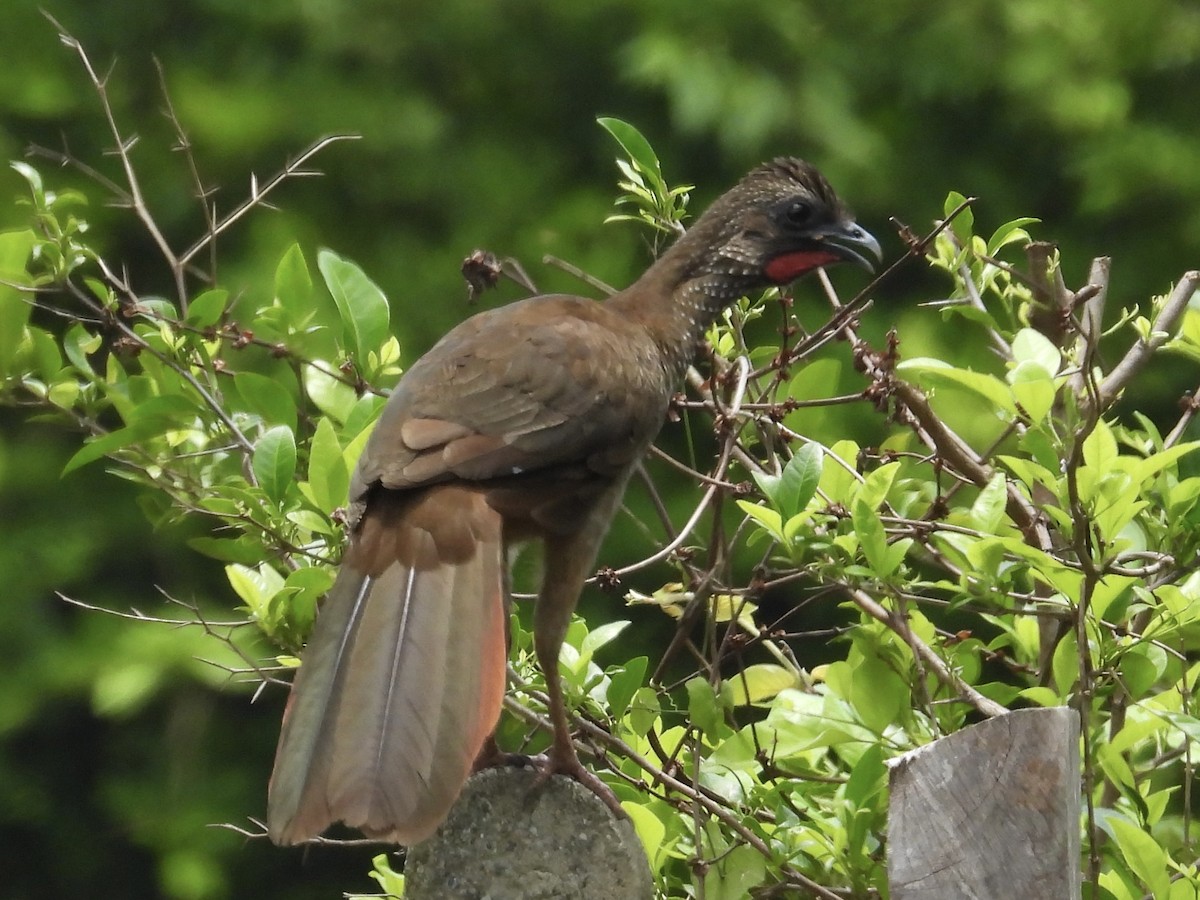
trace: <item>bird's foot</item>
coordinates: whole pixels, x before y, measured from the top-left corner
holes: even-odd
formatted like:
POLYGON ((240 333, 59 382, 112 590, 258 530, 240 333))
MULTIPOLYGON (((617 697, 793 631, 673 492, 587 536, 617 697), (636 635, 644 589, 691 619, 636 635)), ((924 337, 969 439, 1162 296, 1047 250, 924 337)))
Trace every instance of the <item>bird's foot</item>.
POLYGON ((572 744, 564 751, 553 745, 546 753, 531 755, 502 751, 492 737, 484 743, 473 765, 472 771, 477 772, 490 768, 514 767, 535 769, 537 776, 534 784, 540 785, 553 775, 560 774, 571 778, 585 787, 598 797, 618 818, 628 818, 613 791, 597 776, 581 763, 572 744))
POLYGON ((541 784, 554 775, 564 775, 573 779, 595 794, 619 819, 628 817, 612 789, 595 774, 584 766, 571 746, 569 752, 557 752, 554 746, 546 753, 528 758, 531 765, 538 771, 537 784, 541 784))
POLYGON ((541 768, 537 759, 526 754, 502 751, 493 738, 489 738, 484 744, 474 762, 472 768, 472 773, 477 772, 490 768, 532 768, 540 772, 541 768))

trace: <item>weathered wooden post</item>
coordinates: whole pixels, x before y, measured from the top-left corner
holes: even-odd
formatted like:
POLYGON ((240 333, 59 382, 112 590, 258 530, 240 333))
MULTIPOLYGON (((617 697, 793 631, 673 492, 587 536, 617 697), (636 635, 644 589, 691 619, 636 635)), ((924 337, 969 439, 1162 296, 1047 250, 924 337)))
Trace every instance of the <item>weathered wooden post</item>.
POLYGON ((894 763, 890 778, 888 870, 892 900, 988 900, 1005 897, 1039 900, 1069 900, 1080 897, 1080 786, 1078 714, 1067 707, 1016 711, 984 721, 905 755, 894 763))
POLYGON ((654 894, 653 881, 643 848, 629 819, 618 819, 592 792, 569 778, 555 776, 538 785, 533 771, 514 768, 486 769, 471 778, 447 819, 432 838, 408 851, 405 896, 414 900, 455 900, 485 897, 496 900, 651 900, 654 894))

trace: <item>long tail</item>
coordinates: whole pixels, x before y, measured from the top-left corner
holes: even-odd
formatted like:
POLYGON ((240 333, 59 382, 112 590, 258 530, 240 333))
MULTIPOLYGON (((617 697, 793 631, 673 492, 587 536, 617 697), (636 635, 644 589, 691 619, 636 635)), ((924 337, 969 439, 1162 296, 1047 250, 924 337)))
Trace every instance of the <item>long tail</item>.
POLYGON ((374 496, 318 618, 289 699, 269 790, 268 825, 272 841, 288 845, 315 837, 336 820, 369 834, 403 844, 415 844, 436 830, 457 797, 484 742, 496 726, 505 686, 506 632, 501 518, 478 492, 446 485, 412 497, 374 496))

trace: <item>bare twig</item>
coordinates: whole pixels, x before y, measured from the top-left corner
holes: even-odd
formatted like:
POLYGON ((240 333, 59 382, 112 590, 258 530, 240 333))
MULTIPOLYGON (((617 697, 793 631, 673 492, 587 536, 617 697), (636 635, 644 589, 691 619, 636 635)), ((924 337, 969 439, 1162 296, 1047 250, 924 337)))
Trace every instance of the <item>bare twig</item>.
POLYGON ((891 613, 866 592, 860 589, 851 589, 849 593, 852 600, 866 613, 894 630, 912 646, 939 680, 982 714, 989 717, 1001 716, 1009 712, 1006 708, 980 693, 955 673, 936 652, 912 632, 907 622, 891 613))
MULTIPOLYGON (((647 567, 667 558, 679 548, 696 527, 722 483, 721 477, 728 466, 732 448, 727 444, 714 470, 711 482, 694 509, 693 513, 679 531, 676 537, 655 553, 636 562, 614 571, 619 577, 647 567)), ((743 357, 738 360, 739 377, 730 406, 731 410, 737 411, 744 394, 749 368, 748 361, 743 357)))
POLYGON ((1150 334, 1146 339, 1137 341, 1102 381, 1092 402, 1100 413, 1106 411, 1130 382, 1148 363, 1156 350, 1166 343, 1200 284, 1200 271, 1193 270, 1185 273, 1165 302, 1159 314, 1152 324, 1150 334))
MULTIPOLYGON (((165 115, 175 131, 177 142, 175 149, 184 154, 193 183, 196 197, 199 201, 207 232, 215 238, 216 218, 215 207, 209 203, 209 198, 215 193, 215 189, 206 187, 201 176, 189 136, 176 112, 168 89, 165 71, 160 60, 155 56, 154 62, 165 107, 165 115)), ((215 239, 210 245, 211 251, 208 277, 215 282, 217 274, 215 239)))
POLYGON ((132 163, 130 152, 137 142, 137 136, 125 137, 118 124, 108 96, 106 81, 99 76, 81 43, 72 35, 51 15, 43 9, 43 14, 57 30, 62 43, 77 54, 98 97, 109 131, 115 142, 114 152, 120 160, 126 183, 129 204, 173 272, 177 294, 181 301, 185 301, 187 294, 183 279, 182 260, 177 257, 147 206, 141 187, 140 180, 132 163))
POLYGON ((316 141, 299 154, 295 159, 288 161, 282 169, 264 184, 259 185, 256 178, 252 177, 249 196, 230 212, 218 220, 203 237, 198 240, 179 256, 179 265, 186 265, 221 235, 253 209, 263 205, 265 198, 288 179, 300 177, 311 177, 321 173, 303 167, 327 147, 339 142, 360 139, 360 134, 330 134, 316 141))
POLYGON ((1200 386, 1189 394, 1185 394, 1181 402, 1184 408, 1180 418, 1164 440, 1164 447, 1172 447, 1179 442, 1186 432, 1188 426, 1200 410, 1200 386))
POLYGON ((617 293, 617 289, 579 267, 553 255, 548 254, 542 257, 542 263, 559 269, 573 276, 606 296, 610 296, 617 293))

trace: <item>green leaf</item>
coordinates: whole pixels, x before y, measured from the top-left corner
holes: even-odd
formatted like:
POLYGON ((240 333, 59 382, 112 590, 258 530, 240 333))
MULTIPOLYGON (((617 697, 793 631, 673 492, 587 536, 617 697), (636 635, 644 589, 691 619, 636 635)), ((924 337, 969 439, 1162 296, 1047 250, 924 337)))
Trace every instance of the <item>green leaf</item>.
MULTIPOLYGON (((967 207, 951 222, 951 227, 960 244, 965 247, 970 246, 974 223, 973 212, 971 208, 967 207)), ((950 191, 944 203, 944 215, 948 216, 966 200, 965 196, 956 191, 950 191)))
POLYGON ((645 736, 658 720, 661 713, 661 708, 656 690, 649 686, 643 686, 636 691, 630 704, 628 720, 630 729, 639 736, 645 736))
POLYGON ((599 117, 597 121, 618 143, 642 173, 651 181, 653 186, 660 195, 666 193, 667 188, 661 172, 661 168, 658 158, 649 142, 634 126, 622 120, 609 117, 599 117))
POLYGON ((878 735, 899 721, 902 708, 906 708, 909 701, 909 688, 886 662, 876 657, 867 657, 853 668, 849 700, 865 726, 878 735))
POLYGON ((987 537, 980 539, 966 538, 965 554, 968 561, 977 573, 987 578, 993 578, 997 576, 1008 546, 1004 540, 993 537, 987 537))
MULTIPOLYGON (((333 535, 336 530, 329 516, 307 509, 299 508, 289 510, 286 515, 287 520, 302 529, 316 535, 333 535)), ((306 481, 300 485, 302 492, 307 485, 306 481)))
POLYGON ((178 320, 179 316, 177 308, 172 301, 160 296, 143 296, 138 301, 136 309, 140 318, 157 323, 161 321, 172 322, 178 320))
POLYGON ((1200 442, 1192 441, 1186 443, 1178 444, 1138 461, 1132 473, 1136 481, 1140 483, 1147 479, 1155 477, 1163 471, 1174 466, 1182 458, 1200 448, 1200 442))
POLYGON ((1170 726, 1169 722, 1156 716, 1144 719, 1128 719, 1114 737, 1109 745, 1113 752, 1117 754, 1126 754, 1137 744, 1170 726))
POLYGON ((737 504, 742 511, 755 521, 774 538, 781 541, 785 541, 782 518, 778 512, 773 509, 745 500, 737 500, 737 504))
POLYGON ((1007 481, 1003 472, 997 472, 980 492, 972 506, 970 513, 970 521, 973 527, 985 533, 994 533, 1004 519, 1007 500, 1007 481))
POLYGON ((66 380, 58 381, 47 390, 47 399, 54 405, 64 409, 71 409, 80 394, 80 383, 71 378, 66 380))
POLYGON ((620 667, 610 670, 610 682, 606 697, 609 710, 614 719, 619 720, 623 718, 635 693, 643 684, 648 664, 648 656, 639 656, 630 660, 620 667))
POLYGON ((648 806, 640 802, 622 802, 622 806, 632 822, 638 837, 641 842, 653 870, 658 871, 659 856, 666 834, 666 829, 663 823, 651 810, 648 806))
POLYGON ((852 522, 855 534, 869 566, 874 574, 881 578, 886 578, 892 573, 887 568, 889 561, 884 527, 875 509, 860 498, 855 500, 852 509, 852 522))
POLYGON ((704 677, 696 676, 687 681, 685 685, 688 697, 688 718, 709 740, 716 740, 723 721, 723 713, 713 686, 704 677))
POLYGON ((38 207, 45 207, 45 193, 42 179, 39 172, 33 166, 21 161, 11 161, 8 165, 26 181, 29 186, 38 207))
POLYGON ((256 442, 252 458, 252 468, 259 485, 268 496, 277 502, 282 501, 295 476, 297 457, 295 439, 292 429, 284 425, 280 425, 267 430, 256 442))
POLYGON ((1061 365, 1061 353, 1053 343, 1039 331, 1029 327, 1020 329, 1012 342, 1013 357, 1018 366, 1027 363, 1037 364, 1050 376, 1057 375, 1061 365))
POLYGON ((722 623, 731 621, 736 619, 749 633, 757 634, 758 630, 752 614, 757 610, 757 605, 742 594, 719 593, 712 596, 710 602, 710 614, 714 622, 722 623))
POLYGON ((14 373, 12 367, 32 310, 31 296, 13 285, 27 281, 25 267, 37 239, 32 230, 0 232, 0 378, 14 373))
POLYGON ((615 640, 631 623, 626 620, 619 620, 603 624, 589 631, 584 637, 580 645, 580 657, 584 664, 591 661, 595 651, 615 640))
POLYGON ((1029 217, 1021 217, 1000 225, 987 241, 988 255, 994 258, 1001 249, 1011 243, 1020 241, 1029 242, 1030 236, 1024 226, 1039 223, 1041 219, 1029 217))
POLYGON ((884 568, 889 578, 899 568, 914 543, 914 539, 906 537, 894 541, 888 544, 884 564, 884 568))
MULTIPOLYGON (((1110 573, 1098 582, 1094 588, 1089 613, 1097 619, 1107 619, 1112 615, 1123 617, 1132 596, 1130 589, 1138 580, 1133 578, 1110 573)), ((1159 653, 1161 648, 1155 648, 1159 653)))
POLYGON ((1196 875, 1192 873, 1187 877, 1172 881, 1170 885, 1170 891, 1165 900, 1195 900, 1199 894, 1196 875))
MULTIPOLYGON (((373 871, 368 874, 378 882, 383 896, 389 898, 400 898, 404 896, 405 890, 405 875, 394 871, 391 867, 387 854, 380 854, 372 858, 373 871)), ((359 897, 355 897, 350 900, 364 900, 359 897)))
POLYGON ((285 582, 285 587, 294 590, 287 602, 287 617, 290 625, 297 634, 305 635, 310 632, 315 618, 318 600, 333 586, 334 572, 328 568, 313 566, 295 570, 288 575, 285 582))
POLYGON ((1061 699, 1057 693, 1048 687, 1040 686, 1036 686, 1023 689, 1018 694, 1023 698, 1042 707, 1056 707, 1061 705, 1061 699))
POLYGON ((246 536, 239 538, 218 538, 202 536, 187 540, 188 546, 202 554, 224 562, 234 562, 246 565, 257 563, 263 559, 265 551, 262 541, 246 536))
MULTIPOLYGON (((771 486, 775 492, 771 497, 773 505, 785 520, 797 515, 805 509, 815 493, 820 479, 822 466, 822 450, 819 444, 811 442, 801 447, 786 464, 781 474, 771 486)), ((758 483, 763 486, 761 479, 758 483)))
POLYGON ((734 675, 727 680, 729 695, 734 706, 744 706, 769 700, 785 689, 801 686, 799 679, 794 671, 780 665, 763 663, 746 666, 741 672, 734 675))
POLYGON ((264 563, 254 568, 234 563, 225 567, 227 578, 231 586, 253 615, 268 625, 273 623, 266 622, 266 611, 270 601, 284 586, 284 580, 274 569, 264 563))
POLYGON ((33 374, 39 375, 46 380, 52 380, 56 377, 63 365, 58 343, 55 337, 42 328, 26 325, 24 336, 26 340, 22 342, 17 355, 25 359, 24 365, 31 367, 33 374))
POLYGON ((861 449, 854 441, 842 440, 831 446, 825 454, 819 486, 820 490, 828 497, 830 502, 840 504, 848 508, 852 498, 858 491, 860 482, 854 469, 861 449))
POLYGON ((1057 387, 1052 377, 1040 363, 1025 360, 1009 372, 1009 380, 1013 398, 1034 425, 1041 423, 1052 409, 1057 391, 1057 387))
POLYGON ((898 473, 900 466, 900 462, 892 462, 881 466, 867 475, 858 493, 856 500, 864 502, 872 509, 877 509, 882 505, 892 487, 895 477, 898 473))
POLYGON ((1008 468, 1019 482, 1027 487, 1031 494, 1036 484, 1046 488, 1053 494, 1057 494, 1058 476, 1048 468, 1021 457, 999 455, 995 457, 1008 468))
POLYGON ((229 295, 228 291, 221 289, 211 289, 192 299, 188 306, 185 322, 194 327, 202 329, 215 325, 221 318, 225 311, 228 301, 229 295))
POLYGON ((234 375, 234 386, 245 408, 259 416, 266 425, 284 425, 295 430, 297 422, 297 408, 296 401, 289 390, 279 380, 254 372, 241 372, 234 375))
POLYGON ((330 512, 346 501, 349 488, 350 474, 331 419, 323 416, 319 419, 310 445, 307 477, 314 501, 323 512, 330 512))
POLYGON ((898 363, 896 370, 906 377, 910 377, 919 385, 925 387, 945 387, 966 389, 986 399, 994 410, 1012 415, 1017 412, 1010 389, 1004 382, 992 375, 955 367, 939 359, 925 358, 915 358, 898 363))
POLYGON ((68 329, 63 338, 63 350, 71 364, 83 375, 95 380, 96 375, 87 356, 99 350, 102 344, 102 339, 100 335, 91 333, 79 322, 75 322, 68 329))
POLYGON ((883 758, 882 745, 875 743, 869 746, 854 766, 845 787, 845 799, 855 808, 868 806, 870 800, 879 794, 886 785, 887 773, 887 766, 883 758))
POLYGON ((1105 819, 1105 826, 1111 833, 1129 867, 1155 897, 1166 897, 1170 888, 1170 862, 1165 850, 1154 838, 1129 821, 1117 815, 1111 815, 1105 819))
POLYGON ((1083 453, 1085 464, 1101 476, 1110 472, 1119 454, 1118 446, 1111 429, 1105 421, 1099 420, 1084 442, 1083 453))
POLYGON ((1067 632, 1055 648, 1051 662, 1051 667, 1054 678, 1054 686, 1060 697, 1065 699, 1070 693, 1078 678, 1079 672, 1079 662, 1076 639, 1074 632, 1067 632))
POLYGON ((365 363, 368 354, 373 351, 378 352, 389 333, 389 308, 384 294, 374 282, 355 264, 324 248, 318 254, 318 267, 336 304, 344 326, 360 364, 365 363))
POLYGON ((63 470, 64 475, 79 467, 131 445, 177 427, 179 423, 195 415, 195 405, 184 396, 177 394, 169 394, 149 398, 127 409, 128 423, 126 428, 118 429, 90 440, 69 459, 63 470))
POLYGON ((304 366, 303 373, 305 389, 309 397, 321 412, 340 423, 345 423, 347 418, 354 409, 358 398, 353 388, 339 379, 327 373, 328 363, 319 366, 310 365, 304 366))
POLYGON ((275 272, 274 283, 275 297, 279 304, 287 311, 289 318, 294 325, 303 325, 313 313, 313 300, 314 296, 312 281, 300 244, 292 244, 281 258, 275 272))
POLYGON ((377 421, 386 403, 386 398, 368 392, 357 399, 350 408, 344 420, 343 439, 347 437, 351 438, 351 444, 359 438, 364 431, 369 431, 371 426, 377 421))
POLYGON ((1148 641, 1132 646, 1122 654, 1119 667, 1123 686, 1133 700, 1139 700, 1148 694, 1159 678, 1164 674, 1167 664, 1166 654, 1161 647, 1148 641))
POLYGON ((1125 790, 1129 797, 1136 793, 1136 779, 1128 762, 1120 753, 1113 751, 1111 745, 1101 744, 1096 749, 1097 759, 1109 780, 1115 785, 1125 790))
POLYGON ((766 860, 755 848, 740 843, 709 866, 704 878, 704 900, 740 900, 752 896, 752 890, 762 884, 767 877, 766 860))

